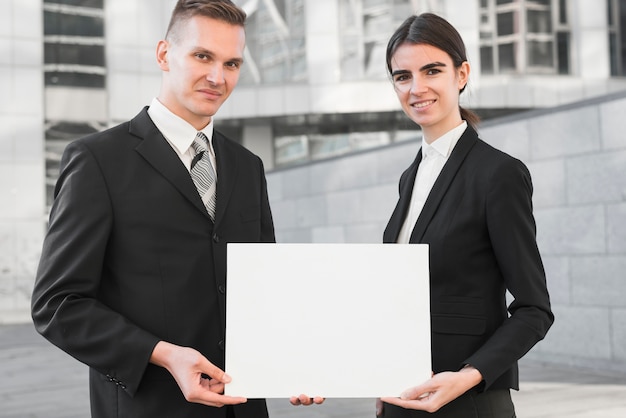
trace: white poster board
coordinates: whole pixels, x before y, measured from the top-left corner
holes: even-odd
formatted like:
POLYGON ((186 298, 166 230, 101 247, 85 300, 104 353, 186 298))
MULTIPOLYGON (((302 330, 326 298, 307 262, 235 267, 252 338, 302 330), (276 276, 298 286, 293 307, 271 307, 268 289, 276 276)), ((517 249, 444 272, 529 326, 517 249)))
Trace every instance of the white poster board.
POLYGON ((406 389, 424 382, 431 376, 428 246, 422 244, 227 244, 226 371, 233 379, 226 387, 226 394, 251 398, 286 398, 302 394, 332 398, 364 398, 388 396, 397 397, 406 389))

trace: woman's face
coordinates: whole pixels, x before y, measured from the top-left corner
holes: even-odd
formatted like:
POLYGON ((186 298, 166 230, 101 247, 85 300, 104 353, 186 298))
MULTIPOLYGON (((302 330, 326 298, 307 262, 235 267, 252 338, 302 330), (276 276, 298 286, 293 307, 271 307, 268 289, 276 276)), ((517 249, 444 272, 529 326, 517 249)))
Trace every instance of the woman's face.
POLYGON ((407 116, 421 127, 426 141, 430 143, 458 125, 462 122, 459 107, 459 98, 460 90, 467 84, 470 68, 466 61, 458 69, 454 66, 451 57, 443 50, 427 44, 418 44, 404 43, 398 47, 391 59, 392 78, 395 90, 402 107, 407 116))

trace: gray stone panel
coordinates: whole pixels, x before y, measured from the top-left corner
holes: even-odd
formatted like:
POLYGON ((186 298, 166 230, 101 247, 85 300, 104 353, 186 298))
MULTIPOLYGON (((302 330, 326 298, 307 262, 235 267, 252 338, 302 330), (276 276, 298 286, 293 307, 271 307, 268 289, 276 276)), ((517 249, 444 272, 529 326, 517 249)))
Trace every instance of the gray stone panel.
POLYGON ((274 223, 275 228, 277 231, 286 229, 295 228, 298 223, 297 221, 296 200, 286 200, 284 201, 272 201, 270 202, 274 223))
POLYGON ((535 208, 546 208, 562 206, 566 203, 566 178, 565 165, 563 159, 551 159, 527 164, 529 170, 531 174, 533 185, 533 203, 535 208))
POLYGON ((283 183, 283 191, 282 196, 284 199, 291 198, 295 198, 310 195, 310 170, 306 166, 292 169, 288 171, 281 171, 282 175, 288 172, 288 177, 284 178, 283 183))
POLYGON ((626 114, 626 99, 621 99, 602 104, 600 107, 601 129, 602 135, 602 145, 604 149, 609 149, 626 148, 626 137, 624 133, 624 118, 626 114))
POLYGON ((585 154, 592 151, 600 150, 599 108, 595 106, 582 108, 572 109, 557 113, 551 113, 528 120, 529 128, 531 156, 532 160, 576 155, 585 154))
POLYGON ((366 222, 382 222, 386 223, 390 218, 398 199, 398 191, 397 184, 384 184, 369 189, 365 189, 360 192, 362 193, 361 200, 363 205, 362 210, 363 217, 362 215, 361 221, 366 222))
POLYGON ((283 199, 283 187, 284 177, 279 174, 280 173, 275 172, 271 172, 266 175, 268 194, 270 202, 281 200, 283 199))
POLYGON ((296 228, 292 229, 276 230, 276 239, 277 243, 312 243, 311 228, 296 228))
POLYGON ((562 356, 580 357, 607 360, 611 358, 611 337, 609 323, 609 308, 584 307, 555 305, 553 309, 555 316, 555 321, 540 348, 544 351, 562 356))
POLYGON ((352 222, 357 222, 362 219, 362 215, 363 205, 361 201, 361 196, 362 192, 359 190, 347 190, 341 192, 329 193, 327 196, 327 209, 328 213, 327 216, 329 225, 348 224, 352 222))
POLYGON ((298 228, 322 226, 327 225, 327 201, 326 197, 322 195, 301 198, 296 200, 296 218, 298 228))
POLYGON ((626 150, 614 152, 588 155, 567 159, 566 168, 568 175, 567 193, 570 204, 578 204, 623 201, 626 197, 626 150))
POLYGON ((548 256, 543 258, 544 267, 546 274, 546 279, 552 305, 569 305, 571 301, 570 267, 569 258, 564 256, 548 256))
POLYGON ((312 242, 317 243, 345 243, 345 237, 344 228, 340 226, 336 226, 334 227, 321 227, 312 229, 312 242))
POLYGON ((625 256, 603 257, 598 256, 594 257, 574 257, 571 261, 572 301, 573 305, 607 306, 626 308, 626 254, 625 256))
POLYGON ((615 360, 623 362, 626 362, 626 309, 613 309, 612 312, 611 319, 613 338, 612 347, 615 360))
POLYGON ((513 156, 525 162, 530 160, 529 120, 521 120, 502 124, 490 125, 479 129, 479 134, 482 139, 496 148, 513 156))
POLYGON ((379 183, 387 183, 391 182, 397 184, 401 175, 409 166, 415 158, 419 149, 421 142, 421 138, 414 140, 412 140, 402 144, 382 149, 376 153, 379 161, 378 174, 378 179, 379 183))
POLYGON ((346 226, 345 231, 346 242, 351 243, 382 243, 382 237, 385 225, 378 223, 363 223, 361 224, 353 224, 346 226))
MULTIPOLYGON (((626 203, 617 203, 619 204, 609 205, 607 209, 607 219, 608 241, 608 251, 612 254, 626 254, 626 203)), ((626 270, 624 270, 624 275, 626 278, 626 270)))
POLYGON ((568 254, 573 255, 605 253, 606 249, 605 218, 605 211, 602 205, 590 206, 536 210, 535 215, 537 226, 537 241, 542 254, 549 255, 563 255, 568 254))
POLYGON ((310 176, 310 193, 313 194, 327 193, 344 189, 343 172, 351 169, 350 165, 344 164, 343 165, 339 164, 335 161, 326 162, 311 164, 309 168, 310 176))

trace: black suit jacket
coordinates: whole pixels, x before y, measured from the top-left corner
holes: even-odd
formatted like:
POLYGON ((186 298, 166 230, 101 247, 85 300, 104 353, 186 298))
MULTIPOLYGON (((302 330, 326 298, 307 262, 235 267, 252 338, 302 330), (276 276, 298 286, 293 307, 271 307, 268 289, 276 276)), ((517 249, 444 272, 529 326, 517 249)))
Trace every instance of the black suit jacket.
MULTIPOLYGON (((532 211, 532 187, 530 174, 523 163, 483 142, 472 128, 468 127, 455 147, 431 191, 411 235, 410 243, 429 243, 431 306, 432 358, 434 372, 456 371, 466 364, 474 365, 484 376, 484 389, 518 388, 517 361, 546 334, 553 321, 543 267, 536 243, 536 229, 532 211), (515 299, 507 309, 505 294, 507 289, 515 299)), ((416 159, 401 177, 399 187, 400 198, 384 233, 384 243, 396 242, 407 212, 416 173, 421 160, 421 149, 416 159)))
MULTIPOLYGON (((90 367, 90 388, 93 417, 225 417, 225 408, 217 409, 186 402, 171 375, 164 369, 148 363, 152 351, 159 339, 197 349, 219 367, 224 368, 226 265, 226 243, 231 242, 275 242, 274 231, 268 199, 263 164, 257 156, 215 131, 213 139, 218 171, 216 220, 211 221, 187 170, 150 118, 146 108, 129 122, 74 142, 65 151, 32 298, 32 314, 37 330, 53 343, 90 367)), ((254 418, 268 416, 264 401, 250 402, 235 408, 236 416, 254 418)))

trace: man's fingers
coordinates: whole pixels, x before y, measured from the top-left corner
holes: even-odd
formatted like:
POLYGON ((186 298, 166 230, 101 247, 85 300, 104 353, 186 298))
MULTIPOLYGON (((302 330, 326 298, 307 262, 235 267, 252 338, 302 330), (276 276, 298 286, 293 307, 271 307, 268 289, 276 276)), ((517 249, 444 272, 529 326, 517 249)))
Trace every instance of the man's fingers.
POLYGON ((314 397, 312 398, 306 395, 302 394, 298 396, 292 396, 289 400, 291 404, 296 406, 298 405, 302 405, 306 406, 314 404, 322 404, 325 400, 325 398, 321 397, 314 397))
POLYGON ((233 379, 231 377, 218 367, 213 364, 206 359, 201 365, 202 372, 210 377, 211 379, 215 379, 220 382, 226 384, 230 383, 233 379))

